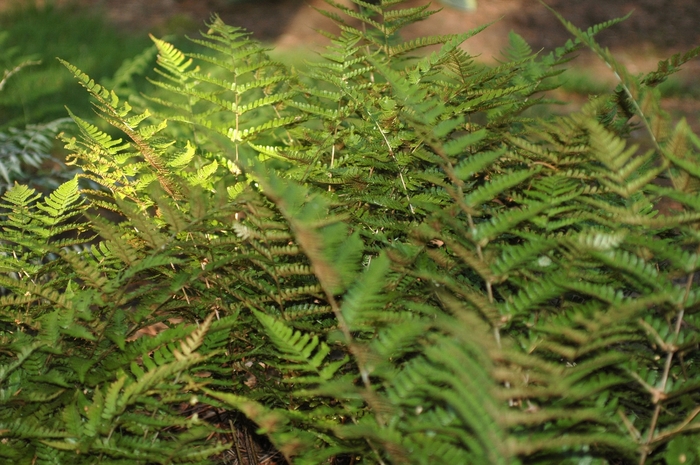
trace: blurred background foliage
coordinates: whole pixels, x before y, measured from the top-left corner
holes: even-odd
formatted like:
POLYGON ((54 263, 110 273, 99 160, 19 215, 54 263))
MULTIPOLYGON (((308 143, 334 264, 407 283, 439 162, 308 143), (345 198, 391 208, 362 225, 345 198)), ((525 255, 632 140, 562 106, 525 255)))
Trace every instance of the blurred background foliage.
MULTIPOLYGON (((183 37, 202 28, 202 23, 185 11, 196 10, 201 17, 207 8, 220 8, 230 13, 235 6, 243 23, 257 36, 273 42, 271 56, 287 65, 299 68, 318 58, 314 43, 305 43, 303 34, 290 42, 290 29, 307 30, 317 38, 312 17, 320 16, 310 9, 304 10, 291 0, 262 3, 239 0, 235 1, 213 0, 197 2, 187 0, 169 1, 170 11, 164 11, 160 2, 149 2, 140 6, 143 11, 136 11, 133 2, 124 2, 122 19, 108 15, 120 6, 107 1, 93 2, 94 8, 87 8, 84 2, 39 2, 32 0, 12 3, 0 1, 0 72, 6 72, 0 94, 0 192, 15 181, 27 182, 42 190, 52 189, 69 174, 63 162, 63 147, 54 139, 67 115, 65 106, 82 115, 90 111, 90 104, 73 78, 55 58, 60 57, 81 69, 125 98, 138 102, 141 92, 152 91, 147 80, 133 77, 153 74, 155 51, 147 32, 171 41, 186 53, 192 44, 183 37), (299 14, 308 15, 309 26, 297 25, 299 14), (153 23, 147 31, 143 28, 149 21, 153 23), (260 25, 261 33, 253 28, 260 25), (124 19, 130 16, 133 24, 124 19)), ((552 97, 565 101, 586 104, 590 95, 602 94, 613 88, 612 75, 597 68, 570 68, 559 77, 561 86, 552 97)), ((700 90, 697 80, 682 75, 671 77, 659 87, 675 116, 688 116, 691 127, 697 126, 700 90)), ((479 2, 478 15, 494 14, 502 1, 479 2)), ((485 50, 478 58, 491 67, 490 60, 499 58, 499 50, 485 50)), ((465 13, 454 10, 449 14, 437 15, 447 20, 465 13)), ((526 0, 523 21, 529 21, 531 6, 526 0)), ((643 19, 646 6, 642 5, 635 20, 643 19)), ((561 114, 572 110, 569 106, 562 109, 561 114)), ((556 8, 562 6, 555 1, 550 3, 556 8)))
POLYGON ((81 67, 100 80, 111 76, 124 60, 129 59, 151 44, 147 36, 124 33, 89 11, 75 7, 39 6, 32 4, 11 8, 0 16, 0 29, 3 35, 2 51, 0 58, 3 69, 9 69, 26 60, 34 60, 40 63, 22 70, 22 75, 10 80, 0 96, 0 128, 40 123, 67 116, 64 106, 68 101, 77 110, 79 106, 88 107, 80 88, 76 86, 72 77, 55 58, 60 57, 81 67))

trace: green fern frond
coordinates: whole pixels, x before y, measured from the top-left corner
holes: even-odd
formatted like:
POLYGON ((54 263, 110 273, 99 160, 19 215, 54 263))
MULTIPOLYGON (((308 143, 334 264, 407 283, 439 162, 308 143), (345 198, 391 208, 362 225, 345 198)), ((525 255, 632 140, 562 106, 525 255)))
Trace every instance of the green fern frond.
MULTIPOLYGON (((456 156, 462 154, 466 148, 477 144, 486 138, 487 134, 485 130, 481 130, 473 133, 464 135, 460 137, 450 140, 444 144, 443 149, 448 156, 456 156)), ((483 161, 484 165, 488 162, 483 161)), ((482 156, 482 153, 477 156, 482 156)))
POLYGON ((12 436, 20 438, 33 439, 56 439, 69 437, 67 433, 49 428, 44 427, 38 424, 29 424, 20 420, 18 420, 13 423, 0 424, 0 428, 4 431, 4 436, 12 436))
POLYGON ((103 270, 90 261, 82 259, 82 257, 78 254, 62 251, 60 255, 62 259, 69 263, 77 275, 83 282, 96 289, 100 289, 105 288, 109 278, 104 274, 103 270))
POLYGON ((172 74, 176 78, 170 77, 177 82, 180 82, 182 78, 178 77, 183 75, 193 63, 193 59, 188 59, 185 55, 171 44, 150 35, 151 40, 153 41, 159 53, 158 58, 158 63, 164 68, 172 74))
MULTIPOLYGON (((25 208, 41 197, 41 194, 36 192, 36 190, 20 184, 15 184, 14 188, 10 189, 3 196, 3 200, 9 202, 9 208, 19 207, 20 208, 25 208)), ((18 221, 22 224, 28 221, 21 217, 14 216, 12 219, 18 221)))
POLYGON ((138 259, 139 253, 138 249, 130 244, 125 235, 124 231, 109 222, 97 217, 90 217, 91 223, 97 231, 106 241, 92 248, 93 253, 101 255, 101 258, 110 258, 114 256, 128 265, 135 263, 138 259))
POLYGON ((533 58, 533 53, 529 44, 519 35, 513 31, 510 31, 508 36, 509 44, 507 48, 501 52, 509 61, 514 62, 520 62, 520 61, 533 58))
POLYGON ((341 30, 307 74, 299 75, 273 60, 249 34, 214 17, 188 54, 154 37, 158 57, 156 89, 143 98, 121 101, 131 74, 146 61, 128 63, 112 81, 113 93, 67 63, 112 131, 72 115, 81 136, 64 139, 82 173, 46 196, 18 185, 0 200, 0 455, 7 463, 206 463, 226 460, 247 430, 245 415, 289 463, 360 461, 364 463, 671 463, 693 437, 697 408, 698 244, 700 171, 695 160, 700 142, 686 123, 669 130, 652 86, 698 52, 673 57, 641 81, 623 70, 592 37, 617 19, 582 32, 567 24, 577 38, 549 54, 537 53, 515 33, 503 64, 480 66, 460 45, 478 31, 402 41, 399 30, 434 13, 428 7, 359 0, 326 13, 341 30), (537 94, 555 86, 560 67, 582 43, 591 46, 617 69, 626 87, 594 100, 573 116, 546 119, 525 109, 548 101, 537 94), (644 118, 655 138, 655 151, 643 153, 625 143, 634 113, 644 118), (421 58, 410 55, 427 46, 439 46, 421 58))
POLYGON ((537 174, 540 168, 535 168, 530 170, 521 170, 497 176, 482 186, 475 189, 470 193, 465 196, 465 203, 471 207, 477 207, 486 202, 491 200, 508 189, 521 183, 525 180, 537 174))
POLYGON ((111 92, 102 86, 98 84, 86 74, 76 67, 64 60, 60 59, 59 60, 76 78, 83 87, 101 103, 111 108, 116 109, 120 101, 118 97, 113 91, 111 92))
POLYGON ((700 47, 696 47, 684 53, 676 53, 667 60, 663 60, 658 63, 657 70, 649 73, 641 79, 641 83, 650 87, 654 87, 660 84, 666 80, 668 76, 678 71, 683 64, 700 55, 700 47))
MULTIPOLYGON (((282 322, 262 313, 254 311, 255 315, 264 327, 274 343, 279 349, 283 358, 293 363, 293 365, 282 365, 286 369, 292 369, 312 373, 317 377, 328 378, 328 374, 322 374, 321 366, 330 352, 328 345, 320 341, 318 336, 310 336, 287 326, 282 322)), ((296 383, 303 382, 299 376, 290 381, 296 383)), ((313 379, 304 378, 304 382, 309 382, 313 379)))
POLYGON ((370 265, 361 276, 354 286, 349 289, 342 303, 341 311, 345 321, 352 330, 360 330, 365 329, 366 322, 374 312, 379 313, 381 308, 388 303, 381 295, 383 290, 381 284, 385 275, 389 269, 389 260, 383 255, 372 260, 370 265))

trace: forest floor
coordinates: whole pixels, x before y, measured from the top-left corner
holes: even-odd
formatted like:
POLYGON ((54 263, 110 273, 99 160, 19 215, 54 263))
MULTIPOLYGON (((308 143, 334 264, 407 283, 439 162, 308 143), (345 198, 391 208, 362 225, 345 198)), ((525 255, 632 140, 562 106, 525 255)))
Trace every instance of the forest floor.
MULTIPOLYGON (((314 9, 328 7, 324 0, 19 0, 0 0, 0 10, 13 4, 33 2, 39 3, 72 4, 77 7, 106 13, 106 17, 122 30, 132 33, 163 35, 167 33, 190 34, 203 28, 203 23, 216 13, 228 24, 246 28, 259 40, 272 44, 276 50, 288 54, 298 54, 302 59, 329 43, 317 30, 337 31, 333 22, 314 9)), ((700 45, 700 0, 545 0, 547 4, 581 29, 633 12, 629 19, 601 33, 598 37, 599 42, 612 50, 617 60, 635 74, 655 70, 658 61, 700 45)), ((404 30, 406 37, 465 32, 488 23, 493 24, 467 41, 464 46, 467 51, 487 63, 497 62, 512 30, 524 37, 534 50, 547 51, 564 44, 570 35, 551 12, 538 0, 476 0, 478 6, 472 11, 461 11, 433 1, 433 6, 444 10, 423 22, 412 25, 404 30)), ((700 57, 685 65, 677 79, 681 87, 694 89, 691 95, 681 89, 679 95, 664 99, 664 107, 675 116, 685 116, 693 128, 700 130, 700 57)), ((614 84, 614 76, 604 63, 585 50, 572 64, 594 80, 614 84)), ((409 0, 410 7, 425 4, 427 0, 409 0)), ((341 4, 350 5, 350 0, 334 0, 341 4)))
MULTIPOLYGON (((229 24, 246 28, 257 38, 285 49, 318 48, 328 42, 317 33, 316 29, 333 30, 334 26, 331 20, 313 9, 329 7, 323 0, 23 0, 0 0, 0 10, 13 4, 34 2, 39 3, 76 4, 83 8, 106 11, 108 19, 129 32, 158 32, 181 28, 195 30, 215 12, 229 24)), ((693 0, 546 0, 546 3, 581 29, 633 12, 629 19, 600 34, 599 41, 617 52, 620 59, 634 72, 642 70, 673 53, 689 49, 700 44, 700 2, 693 0)), ((571 36, 551 13, 537 0, 476 0, 478 6, 472 11, 461 11, 433 1, 433 6, 445 10, 425 21, 412 25, 404 31, 409 36, 416 36, 464 32, 488 23, 494 23, 484 31, 467 41, 466 50, 487 60, 497 57, 507 41, 509 31, 513 30, 524 37, 535 50, 542 49, 547 50, 563 44, 571 36)), ((409 0, 410 5, 423 5, 427 0, 409 0)), ((341 4, 350 5, 349 0, 335 0, 341 4)), ((692 65, 695 71, 700 70, 700 62, 692 65)))

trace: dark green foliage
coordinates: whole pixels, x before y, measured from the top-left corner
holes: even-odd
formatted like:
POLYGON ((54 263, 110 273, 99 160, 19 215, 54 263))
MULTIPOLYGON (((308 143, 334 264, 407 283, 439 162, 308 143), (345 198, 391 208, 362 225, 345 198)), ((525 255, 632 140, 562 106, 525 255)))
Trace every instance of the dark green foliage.
POLYGON ((11 69, 20 60, 30 59, 37 64, 23 71, 21 79, 14 79, 0 95, 0 105, 4 110, 0 116, 0 126, 21 126, 44 123, 57 118, 65 117, 65 105, 70 101, 73 109, 82 113, 89 111, 89 105, 55 58, 59 56, 69 61, 94 77, 101 79, 112 75, 121 63, 148 45, 147 37, 122 35, 102 17, 86 12, 85 8, 70 4, 59 7, 53 2, 26 1, 12 2, 0 17, 0 30, 5 37, 0 55, 0 69, 11 69))
MULTIPOLYGON (((31 179, 34 183, 47 190, 57 187, 56 178, 61 178, 60 174, 51 172, 47 173, 44 165, 52 161, 50 156, 54 140, 61 128, 66 126, 70 120, 66 118, 61 118, 45 124, 37 125, 29 125, 23 129, 9 128, 0 133, 0 177, 2 181, 0 190, 4 191, 11 187, 15 181, 27 182, 31 179)), ((55 161, 56 166, 61 162, 55 161)))
MULTIPOLYGON (((10 188, 16 181, 27 182, 31 179, 33 184, 46 190, 50 190, 57 187, 60 182, 54 182, 62 176, 50 172, 46 174, 45 166, 49 160, 55 137, 60 130, 70 119, 60 118, 43 124, 35 124, 27 125, 22 129, 15 127, 5 127, 0 133, 0 191, 3 192, 10 188)), ((16 57, 17 50, 6 46, 6 42, 10 34, 5 31, 0 37, 0 45, 3 49, 0 53, 0 59, 6 67, 0 80, 0 97, 6 97, 8 87, 12 93, 12 85, 26 76, 27 69, 42 63, 30 57, 16 57)), ((3 108, 3 114, 8 113, 7 108, 3 108)), ((71 178, 67 175, 63 180, 71 178)))
MULTIPOLYGON (((89 111, 89 103, 64 68, 55 58, 58 54, 87 72, 100 77, 114 72, 123 60, 149 43, 145 37, 131 38, 120 35, 102 19, 69 6, 55 8, 51 2, 41 6, 32 1, 9 6, 0 16, 0 69, 3 73, 0 80, 0 191, 4 192, 18 180, 47 193, 74 176, 76 170, 67 169, 63 163, 61 150, 55 136, 69 125, 65 112, 65 103, 71 101, 71 107, 82 114, 89 111)), ((110 81, 118 92, 134 92, 137 86, 128 81, 129 73, 143 71, 152 65, 144 53, 141 59, 127 60, 110 81)))
POLYGON ((245 32, 214 19, 191 55, 158 38, 156 93, 126 102, 131 80, 151 51, 127 65, 106 88, 68 62, 63 62, 89 94, 110 131, 71 113, 80 134, 63 140, 82 173, 45 196, 18 184, 1 198, 0 250, 0 456, 10 463, 235 463, 243 458, 238 433, 247 431, 246 416, 287 463, 548 464, 690 463, 698 457, 698 306, 700 141, 683 122, 670 129, 653 87, 695 53, 671 58, 645 79, 631 76, 592 40, 595 33, 618 20, 582 32, 563 20, 576 39, 548 55, 537 54, 515 33, 499 67, 480 67, 458 46, 476 32, 403 41, 398 30, 433 13, 424 7, 403 8, 398 0, 376 5, 358 1, 359 11, 330 3, 342 31, 320 60, 302 77, 276 63, 245 32), (541 103, 573 51, 582 43, 594 49, 621 76, 620 88, 567 117, 537 118, 525 110, 541 103), (626 143, 632 117, 643 122, 654 149, 644 152, 626 143), (429 55, 415 52, 438 45, 429 55), (662 199, 675 209, 659 209, 662 199))

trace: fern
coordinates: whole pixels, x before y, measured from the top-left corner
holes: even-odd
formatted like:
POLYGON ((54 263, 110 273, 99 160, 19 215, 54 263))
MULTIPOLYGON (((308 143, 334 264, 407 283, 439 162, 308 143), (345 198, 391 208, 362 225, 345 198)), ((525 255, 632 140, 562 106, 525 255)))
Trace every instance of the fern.
POLYGON ((272 141, 266 133, 273 133, 275 128, 283 128, 295 121, 295 117, 284 115, 283 105, 294 96, 285 83, 289 78, 280 66, 269 59, 264 48, 248 38, 248 34, 241 29, 225 25, 218 17, 214 17, 202 39, 192 40, 197 44, 220 55, 207 55, 199 53, 187 56, 166 42, 153 38, 159 52, 158 63, 162 69, 158 72, 166 79, 152 82, 175 96, 181 96, 180 104, 176 98, 154 100, 178 111, 167 118, 188 122, 220 136, 210 138, 215 145, 204 149, 209 150, 221 150, 221 141, 234 142, 224 152, 236 160, 248 151, 247 143, 257 141, 262 134, 267 138, 262 141, 272 141), (199 66, 194 65, 195 61, 217 68, 217 73, 204 73, 199 66))
POLYGON ((565 22, 576 38, 550 54, 535 53, 522 38, 512 33, 502 63, 492 69, 478 65, 459 46, 477 32, 402 41, 400 29, 435 13, 425 6, 411 7, 387 0, 376 4, 356 0, 357 9, 329 3, 341 31, 305 76, 273 62, 249 34, 214 17, 190 54, 154 37, 158 57, 154 91, 126 103, 130 76, 142 69, 152 51, 127 64, 106 87, 64 62, 94 100, 100 125, 70 113, 79 136, 63 136, 72 162, 84 172, 45 195, 16 184, 0 200, 0 456, 9 463, 225 463, 243 458, 240 436, 253 456, 250 421, 288 463, 662 463, 696 455, 697 376, 698 234, 698 139, 684 123, 669 131, 652 87, 696 53, 673 57, 647 78, 630 76, 592 37, 617 19, 582 32, 565 22), (581 45, 590 46, 618 72, 623 86, 569 116, 546 118, 524 113, 554 84, 561 67, 581 45), (656 150, 642 153, 626 143, 632 113, 644 118, 656 150), (675 200, 678 211, 657 211, 662 198, 675 200))

